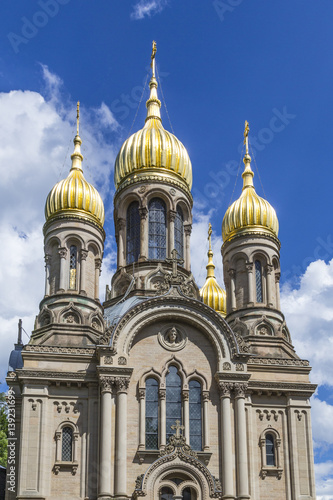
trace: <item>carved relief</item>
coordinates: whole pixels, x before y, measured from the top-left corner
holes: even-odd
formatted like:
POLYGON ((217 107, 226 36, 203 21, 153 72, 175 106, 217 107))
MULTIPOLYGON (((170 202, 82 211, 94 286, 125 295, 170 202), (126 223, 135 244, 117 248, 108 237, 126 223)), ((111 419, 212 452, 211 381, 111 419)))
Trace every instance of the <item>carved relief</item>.
POLYGON ((173 351, 177 351, 183 349, 185 346, 187 341, 187 337, 184 331, 178 327, 172 326, 171 328, 167 327, 161 330, 158 334, 158 340, 162 347, 168 350, 173 351))
POLYGON ((120 356, 118 359, 118 364, 121 365, 126 365, 127 363, 127 361, 125 357, 124 356, 120 356))
POLYGON ((233 384, 232 383, 224 382, 219 382, 219 388, 221 397, 230 397, 231 392, 233 388, 233 384))
POLYGON ((228 362, 224 362, 223 365, 223 370, 228 371, 232 370, 231 369, 231 364, 228 362))
POLYGON ((238 382, 234 384, 235 397, 238 398, 245 398, 246 392, 248 388, 248 384, 246 383, 238 383, 238 382))

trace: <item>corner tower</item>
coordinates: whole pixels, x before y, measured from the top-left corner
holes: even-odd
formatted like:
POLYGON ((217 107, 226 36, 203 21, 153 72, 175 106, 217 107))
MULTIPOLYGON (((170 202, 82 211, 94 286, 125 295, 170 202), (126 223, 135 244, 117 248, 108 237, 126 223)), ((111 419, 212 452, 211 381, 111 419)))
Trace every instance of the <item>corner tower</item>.
POLYGON ((37 342, 48 334, 48 342, 64 345, 82 343, 90 343, 100 336, 104 329, 103 312, 99 297, 99 279, 103 253, 105 235, 103 227, 104 221, 104 204, 98 192, 84 177, 82 167, 83 158, 80 147, 82 143, 79 133, 79 102, 77 108, 77 131, 74 141, 74 151, 71 156, 72 164, 69 175, 54 186, 47 198, 45 208, 44 242, 45 262, 45 295, 40 304, 40 311, 37 317, 32 338, 37 342))
POLYGON ((254 174, 251 168, 251 160, 248 143, 249 124, 245 122, 244 142, 245 146, 243 181, 243 187, 241 196, 228 209, 224 217, 222 225, 222 254, 227 297, 227 314, 226 319, 234 331, 244 337, 251 343, 253 352, 261 355, 287 357, 294 354, 285 320, 280 308, 280 293, 279 289, 280 267, 280 242, 278 238, 278 231, 279 225, 275 210, 266 200, 258 196, 253 185, 254 174))
POLYGON ((161 104, 157 93, 158 85, 155 74, 156 43, 154 41, 151 62, 152 73, 149 85, 150 95, 146 104, 147 112, 144 127, 129 137, 122 146, 115 162, 114 177, 116 192, 114 198, 114 217, 117 246, 117 271, 113 277, 111 291, 107 290, 106 302, 131 292, 137 295, 153 295, 162 289, 170 271, 178 264, 177 271, 183 281, 192 279, 190 271, 190 238, 192 223, 192 168, 190 159, 185 147, 180 140, 163 127, 160 110, 161 104))

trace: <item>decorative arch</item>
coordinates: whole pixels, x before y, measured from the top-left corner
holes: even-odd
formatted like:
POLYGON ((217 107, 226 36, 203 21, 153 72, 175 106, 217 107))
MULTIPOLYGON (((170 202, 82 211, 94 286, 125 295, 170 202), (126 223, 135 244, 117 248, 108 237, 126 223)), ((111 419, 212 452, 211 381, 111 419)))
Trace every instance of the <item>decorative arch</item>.
POLYGON ((275 429, 271 427, 267 427, 261 434, 259 440, 259 445, 261 452, 261 469, 260 474, 263 480, 268 475, 274 475, 281 479, 283 471, 283 469, 281 466, 281 454, 280 450, 281 446, 281 440, 279 432, 275 429), (270 452, 274 454, 274 464, 270 464, 268 458, 270 456, 268 451, 267 444, 269 442, 272 449, 270 452))
POLYGON ((264 336, 275 336, 276 334, 274 326, 267 318, 265 315, 262 315, 261 318, 254 322, 251 328, 252 332, 251 333, 255 335, 264 336))
POLYGON ((68 306, 61 310, 58 314, 58 323, 77 324, 83 324, 84 322, 84 318, 82 313, 80 309, 71 301, 68 306))
POLYGON ((208 468, 203 463, 198 460, 197 455, 185 441, 185 437, 173 435, 170 439, 169 443, 164 450, 160 451, 160 458, 153 462, 148 468, 145 473, 137 478, 135 490, 133 494, 133 498, 144 497, 150 500, 156 499, 164 477, 169 473, 177 471, 185 475, 190 476, 196 484, 197 491, 201 493, 201 499, 206 500, 213 498, 222 499, 222 489, 220 481, 212 475, 208 468))
POLYGON ((46 305, 44 305, 37 318, 37 328, 41 328, 46 326, 52 323, 54 323, 55 319, 55 316, 52 310, 46 305))

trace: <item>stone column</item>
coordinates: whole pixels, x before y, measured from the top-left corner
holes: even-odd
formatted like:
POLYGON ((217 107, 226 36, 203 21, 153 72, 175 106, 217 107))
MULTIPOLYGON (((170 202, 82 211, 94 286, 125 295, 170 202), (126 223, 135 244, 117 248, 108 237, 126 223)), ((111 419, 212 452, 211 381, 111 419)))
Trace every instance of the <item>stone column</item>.
POLYGON ((145 395, 146 393, 145 388, 140 388, 138 392, 139 400, 139 449, 145 449, 145 395))
POLYGON ((220 390, 221 412, 221 424, 222 446, 222 462, 223 494, 223 499, 228 500, 235 499, 234 492, 233 469, 233 461, 232 438, 231 415, 230 393, 233 387, 233 383, 220 382, 219 386, 220 390))
MULTIPOLYGON (((176 216, 176 211, 172 210, 170 210, 168 214, 168 220, 169 224, 168 233, 168 257, 170 258, 172 257, 171 253, 174 248, 175 248, 174 229, 174 223, 176 216)), ((176 256, 179 258, 183 258, 183 256, 176 256)))
POLYGON ((246 262, 246 266, 248 277, 248 306, 254 306, 254 299, 253 294, 254 290, 253 275, 253 262, 248 262, 247 264, 246 262))
POLYGON ((45 296, 49 296, 50 294, 50 273, 51 259, 51 255, 49 254, 45 254, 45 296))
POLYGON ((237 473, 238 499, 241 500, 249 499, 248 469, 247 448, 246 414, 245 413, 245 396, 247 388, 247 383, 234 383, 236 410, 236 451, 237 473))
POLYGON ((209 432, 208 411, 209 391, 203 391, 202 395, 203 413, 203 450, 205 451, 209 450, 209 432))
POLYGON ((139 261, 142 261, 147 260, 148 256, 148 211, 147 207, 141 207, 140 209, 139 207, 140 221, 140 252, 139 261))
POLYGON ((166 389, 159 389, 160 415, 160 448, 165 448, 166 444, 166 389))
POLYGON ((281 273, 277 272, 275 274, 275 278, 276 296, 276 309, 280 310, 280 289, 279 284, 280 278, 280 274, 281 273))
POLYGON ((95 258, 95 271, 94 296, 95 300, 99 300, 99 283, 100 275, 101 271, 102 259, 98 258, 95 258))
POLYGON ((59 287, 59 291, 65 291, 66 283, 66 266, 67 252, 67 248, 63 247, 62 247, 57 251, 59 252, 60 260, 60 272, 59 287))
POLYGON ((116 435, 115 470, 115 487, 114 492, 116 498, 123 499, 127 499, 128 497, 126 492, 127 488, 127 392, 129 384, 129 379, 124 377, 117 377, 114 379, 117 393, 116 414, 116 435))
POLYGON ((190 444, 190 428, 189 407, 189 389, 188 391, 187 389, 182 391, 183 408, 184 416, 184 425, 185 429, 184 436, 187 444, 190 444))
POLYGON ((88 250, 82 249, 81 248, 80 255, 80 294, 85 295, 87 295, 86 290, 86 260, 88 256, 88 250))
POLYGON ((121 218, 118 218, 117 221, 118 246, 118 267, 123 267, 126 265, 125 246, 125 235, 126 223, 125 219, 121 218))
POLYGON ((272 277, 273 266, 268 264, 266 267, 266 277, 267 297, 267 303, 268 307, 273 307, 272 296, 272 291, 274 286, 273 282, 272 277))
POLYGON ((235 285, 235 281, 236 273, 234 269, 230 269, 229 271, 230 283, 230 302, 231 312, 235 310, 236 308, 236 304, 235 285))
POLYGON ((100 443, 99 483, 98 496, 100 500, 111 500, 111 439, 112 431, 111 427, 112 397, 112 388, 113 378, 108 376, 100 376, 101 398, 101 410, 100 431, 99 435, 100 443))
POLYGON ((185 269, 190 272, 191 268, 190 248, 190 238, 192 230, 192 224, 186 224, 185 226, 184 224, 185 244, 185 250, 184 254, 185 260, 185 269))

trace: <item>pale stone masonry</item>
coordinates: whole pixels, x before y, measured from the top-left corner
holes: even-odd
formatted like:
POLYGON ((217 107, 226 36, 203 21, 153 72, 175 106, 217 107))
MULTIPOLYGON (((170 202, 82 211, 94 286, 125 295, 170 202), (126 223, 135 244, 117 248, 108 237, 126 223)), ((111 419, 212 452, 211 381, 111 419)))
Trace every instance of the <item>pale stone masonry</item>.
POLYGON ((70 175, 54 187, 47 200, 45 231, 45 291, 30 342, 22 349, 23 367, 10 366, 7 381, 16 393, 16 492, 7 491, 7 500, 109 500, 113 499, 182 500, 315 500, 314 469, 309 400, 316 387, 309 382, 310 365, 295 353, 279 301, 280 253, 277 218, 273 208, 255 193, 248 149, 248 124, 245 129, 244 184, 241 196, 228 210, 223 220, 223 241, 222 252, 226 293, 215 283, 211 246, 204 300, 191 273, 190 238, 192 223, 192 166, 186 150, 179 140, 163 128, 157 91, 154 48, 152 58, 152 74, 145 126, 124 142, 115 164, 114 220, 117 245, 117 267, 103 305, 99 301, 99 279, 104 247, 104 207, 98 192, 83 178, 79 131, 74 139, 75 147, 70 175))

